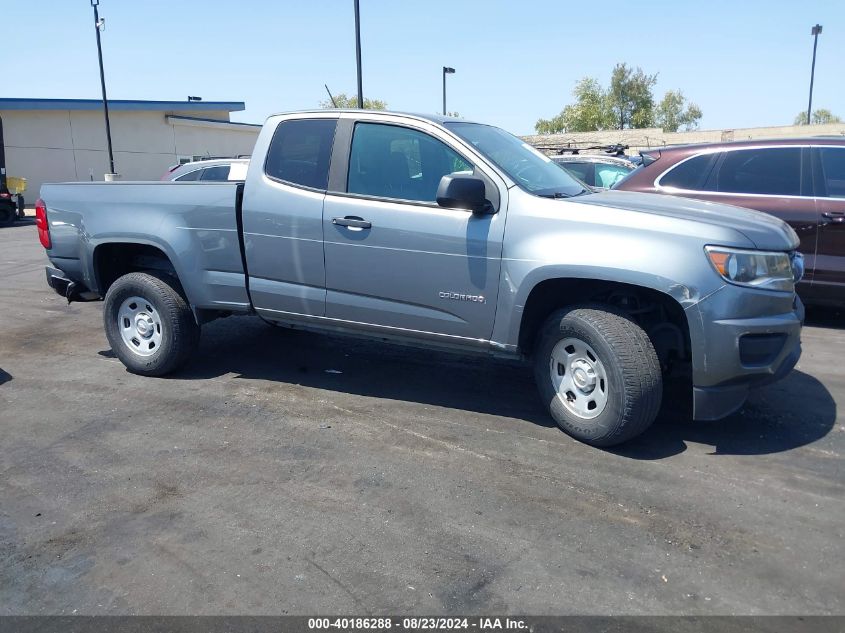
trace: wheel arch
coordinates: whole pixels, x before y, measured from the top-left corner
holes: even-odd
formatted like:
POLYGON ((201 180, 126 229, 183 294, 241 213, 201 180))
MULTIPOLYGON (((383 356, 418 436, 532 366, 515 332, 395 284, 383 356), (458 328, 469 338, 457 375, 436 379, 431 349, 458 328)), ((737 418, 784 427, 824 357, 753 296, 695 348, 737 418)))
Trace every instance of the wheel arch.
POLYGON ((657 350, 662 365, 666 365, 672 360, 690 364, 692 353, 689 324, 682 303, 673 295, 650 286, 602 279, 573 277, 554 277, 541 280, 532 286, 525 299, 516 337, 518 348, 523 354, 530 355, 533 350, 537 333, 548 316, 557 310, 571 306, 589 304, 607 305, 628 316, 645 330, 657 350))
POLYGON ((190 296, 183 283, 183 276, 179 274, 175 263, 177 259, 160 244, 144 240, 129 241, 128 240, 101 242, 95 246, 92 253, 93 287, 99 295, 104 296, 112 284, 120 277, 128 273, 154 270, 168 274, 177 280, 190 301, 190 296))

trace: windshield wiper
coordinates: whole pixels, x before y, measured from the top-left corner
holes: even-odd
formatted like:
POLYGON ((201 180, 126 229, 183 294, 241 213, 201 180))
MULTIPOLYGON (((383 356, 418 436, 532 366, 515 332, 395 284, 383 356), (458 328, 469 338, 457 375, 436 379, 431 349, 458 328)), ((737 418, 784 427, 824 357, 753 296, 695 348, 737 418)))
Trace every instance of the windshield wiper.
POLYGON ((535 194, 540 197, 556 199, 570 198, 573 195, 562 192, 555 192, 548 194, 535 194))
POLYGON ((573 194, 562 192, 555 192, 547 194, 535 194, 541 197, 556 199, 561 199, 574 197, 591 193, 594 193, 590 190, 586 189, 582 189, 580 192, 573 194))

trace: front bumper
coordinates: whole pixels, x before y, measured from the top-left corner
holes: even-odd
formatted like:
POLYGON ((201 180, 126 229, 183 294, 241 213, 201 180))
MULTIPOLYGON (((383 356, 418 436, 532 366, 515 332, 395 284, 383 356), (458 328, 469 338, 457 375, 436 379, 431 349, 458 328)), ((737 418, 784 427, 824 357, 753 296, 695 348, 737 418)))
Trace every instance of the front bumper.
POLYGON ((747 398, 749 390, 781 379, 791 371, 799 360, 801 352, 800 334, 804 318, 804 307, 797 295, 745 289, 734 286, 727 286, 687 310, 693 352, 693 418, 700 420, 714 420, 727 416, 740 408, 747 398))

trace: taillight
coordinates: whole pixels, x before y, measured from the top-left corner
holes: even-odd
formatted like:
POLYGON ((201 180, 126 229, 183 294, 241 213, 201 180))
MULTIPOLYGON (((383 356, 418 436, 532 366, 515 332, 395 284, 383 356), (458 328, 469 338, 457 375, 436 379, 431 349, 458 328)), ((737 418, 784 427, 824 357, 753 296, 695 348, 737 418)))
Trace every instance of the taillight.
POLYGON ((35 208, 36 214, 36 225, 40 242, 45 249, 51 249, 51 240, 49 230, 49 226, 46 213, 46 206, 43 200, 39 198, 36 202, 35 208))

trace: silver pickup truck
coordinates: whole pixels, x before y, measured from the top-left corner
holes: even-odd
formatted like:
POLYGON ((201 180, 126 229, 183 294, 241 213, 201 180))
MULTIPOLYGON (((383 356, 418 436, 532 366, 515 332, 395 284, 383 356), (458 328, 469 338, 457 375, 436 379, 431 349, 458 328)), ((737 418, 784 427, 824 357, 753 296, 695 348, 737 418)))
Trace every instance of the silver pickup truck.
POLYGON ((197 349, 202 325, 220 316, 251 313, 276 324, 530 359, 542 401, 563 431, 594 446, 616 445, 643 432, 657 415, 668 376, 686 377, 670 384, 691 384, 695 419, 718 419, 741 407, 750 388, 783 377, 798 362, 803 309, 793 289, 803 270, 796 234, 782 221, 754 211, 668 196, 610 191, 593 194, 537 150, 498 128, 456 119, 357 110, 287 113, 270 117, 259 136, 244 183, 140 182, 46 184, 37 205, 37 230, 52 265, 46 269, 49 285, 68 300, 104 300, 105 331, 112 349, 131 372, 158 377, 180 368, 197 349))

